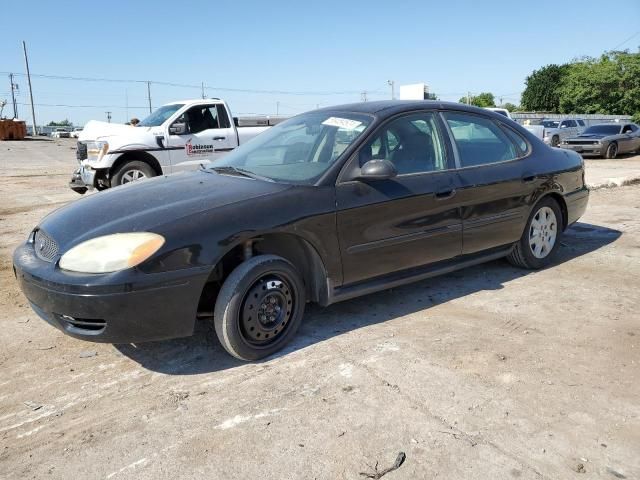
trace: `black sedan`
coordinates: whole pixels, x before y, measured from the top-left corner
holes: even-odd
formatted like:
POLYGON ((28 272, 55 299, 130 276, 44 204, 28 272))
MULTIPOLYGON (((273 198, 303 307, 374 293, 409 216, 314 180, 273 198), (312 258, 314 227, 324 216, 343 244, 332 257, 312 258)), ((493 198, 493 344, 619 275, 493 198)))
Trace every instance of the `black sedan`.
POLYGON ((578 152, 584 156, 593 156, 604 157, 608 159, 614 159, 619 153, 628 153, 640 151, 640 127, 632 123, 610 123, 590 126, 581 134, 576 137, 568 138, 561 142, 560 147, 578 152))
POLYGON ((282 123, 226 156, 211 169, 154 178, 89 196, 58 210, 43 219, 14 254, 14 270, 21 287, 36 312, 49 323, 77 339, 124 344, 192 335, 197 317, 213 322, 219 339, 230 355, 253 361, 278 351, 293 337, 301 322, 306 303, 329 304, 502 257, 523 268, 538 269, 547 266, 558 248, 563 231, 582 216, 588 201, 582 158, 575 152, 553 149, 504 116, 478 108, 453 103, 392 101, 354 104, 312 111, 282 123))

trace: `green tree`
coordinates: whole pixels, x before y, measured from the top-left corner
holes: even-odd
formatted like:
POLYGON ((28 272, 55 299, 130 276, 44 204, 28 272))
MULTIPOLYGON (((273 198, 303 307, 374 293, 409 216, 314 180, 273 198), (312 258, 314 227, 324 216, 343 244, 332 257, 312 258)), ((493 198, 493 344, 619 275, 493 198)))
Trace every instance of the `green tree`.
MULTIPOLYGON (((495 107, 495 98, 493 94, 488 92, 484 92, 477 95, 470 97, 470 104, 475 106, 482 107, 495 107)), ((467 103, 469 99, 465 96, 460 98, 459 103, 467 103)))
POLYGON ((637 111, 632 117, 632 121, 636 123, 640 123, 640 111, 637 111))
POLYGON ((521 102, 522 109, 526 111, 535 111, 558 112, 560 103, 560 95, 559 90, 569 69, 569 65, 564 65, 550 64, 532 72, 525 80, 526 87, 522 95, 521 102))
POLYGON ((586 57, 572 63, 569 67, 561 86, 558 91, 560 98, 559 110, 563 113, 595 113, 621 115, 632 115, 640 110, 640 53, 630 53, 626 51, 605 52, 600 58, 586 57))
POLYGON ((68 127, 72 126, 72 123, 67 119, 65 119, 61 121, 52 121, 46 126, 57 127, 68 127))
POLYGON ((519 110, 521 108, 516 105, 512 103, 508 102, 501 106, 506 109, 510 112, 514 112, 519 110))

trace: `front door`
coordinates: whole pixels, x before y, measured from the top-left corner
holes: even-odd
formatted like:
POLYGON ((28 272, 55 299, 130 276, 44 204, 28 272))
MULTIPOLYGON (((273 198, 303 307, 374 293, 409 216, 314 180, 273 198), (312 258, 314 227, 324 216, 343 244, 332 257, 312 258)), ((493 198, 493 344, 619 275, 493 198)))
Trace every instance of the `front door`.
POLYGON ((432 112, 421 112, 402 116, 387 122, 362 146, 346 167, 347 178, 338 184, 336 190, 337 220, 343 267, 344 285, 454 257, 461 253, 461 223, 457 194, 457 178, 450 155, 447 151, 437 116, 432 112), (386 159, 393 163, 398 173, 397 177, 386 180, 369 181, 349 180, 349 170, 357 171, 367 160, 386 159))
POLYGON ((181 135, 168 134, 170 151, 171 167, 171 173, 199 168, 200 164, 207 167, 237 146, 237 136, 223 105, 215 104, 211 105, 198 105, 190 108, 173 123, 186 123, 186 133, 181 135))

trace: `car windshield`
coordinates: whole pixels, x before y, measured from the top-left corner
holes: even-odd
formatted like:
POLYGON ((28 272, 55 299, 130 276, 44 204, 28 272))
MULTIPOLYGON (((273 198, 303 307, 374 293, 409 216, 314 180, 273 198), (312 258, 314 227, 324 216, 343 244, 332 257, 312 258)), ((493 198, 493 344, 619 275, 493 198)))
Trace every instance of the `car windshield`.
POLYGON ((558 121, 548 120, 544 120, 543 122, 542 120, 542 125, 546 128, 558 128, 560 122, 558 121))
POLYGON ((159 108, 152 113, 138 124, 139 127, 153 127, 161 125, 178 110, 184 106, 184 104, 172 104, 170 105, 166 105, 159 108))
POLYGON ((587 128, 582 134, 599 134, 614 135, 619 133, 621 128, 620 125, 595 125, 587 128))
POLYGON ((212 168, 231 167, 284 183, 312 184, 339 159, 342 154, 367 128, 374 118, 367 115, 333 111, 335 112, 311 112, 294 117, 271 128, 227 155, 212 168))

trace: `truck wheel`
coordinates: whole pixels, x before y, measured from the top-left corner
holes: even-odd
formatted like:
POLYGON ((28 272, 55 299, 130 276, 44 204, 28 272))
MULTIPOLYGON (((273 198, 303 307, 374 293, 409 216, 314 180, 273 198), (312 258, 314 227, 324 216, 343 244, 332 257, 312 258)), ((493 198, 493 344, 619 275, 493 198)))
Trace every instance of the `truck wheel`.
POLYGON ((562 214, 557 202, 553 198, 546 197, 536 204, 528 220, 521 238, 507 258, 512 265, 529 269, 539 269, 548 265, 559 247, 563 226, 562 214))
POLYGON ((117 169, 111 178, 110 185, 113 187, 156 176, 155 172, 151 166, 145 162, 141 161, 133 160, 124 163, 117 169))
POLYGON ((605 154, 605 158, 610 159, 615 159, 618 153, 618 146, 616 142, 612 142, 608 147, 605 154))
POLYGON ((283 258, 275 255, 258 255, 246 261, 233 270, 223 284, 216 301, 214 313, 214 322, 216 333, 222 345, 228 353, 241 360, 254 361, 268 356, 283 348, 293 337, 302 321, 305 305, 305 289, 302 279, 293 265, 283 258))
POLYGON ((559 137, 556 135, 552 137, 551 142, 551 146, 553 147, 557 147, 559 144, 559 137))

